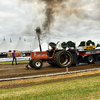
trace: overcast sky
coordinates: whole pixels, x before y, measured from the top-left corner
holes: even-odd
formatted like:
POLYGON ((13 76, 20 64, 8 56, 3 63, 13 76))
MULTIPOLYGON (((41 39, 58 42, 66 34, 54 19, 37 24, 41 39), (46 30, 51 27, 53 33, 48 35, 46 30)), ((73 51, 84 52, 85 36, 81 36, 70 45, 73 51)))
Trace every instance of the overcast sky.
MULTIPOLYGON (((77 43, 77 45, 82 41, 92 40, 93 41, 96 43, 100 43, 100 0, 61 0, 63 2, 59 2, 60 0, 54 0, 58 2, 53 2, 53 5, 49 2, 50 4, 46 3, 51 0, 8 0, 7 0, 0 0, 0 44, 5 36, 7 42, 9 42, 11 37, 12 41, 13 42, 17 42, 20 36, 21 37, 23 41, 25 38, 27 42, 33 41, 33 40, 35 37, 35 29, 39 26, 42 30, 43 34, 45 30, 44 31, 43 26, 46 20, 47 18, 46 12, 47 6, 52 7, 52 17, 50 14, 50 16, 52 19, 51 23, 50 21, 49 31, 45 31, 47 32, 45 37, 42 36, 42 41, 43 39, 47 42, 51 41, 58 42, 56 41, 66 42, 71 40, 72 41, 77 43)), ((45 25, 49 25, 47 24, 45 24, 45 25)))

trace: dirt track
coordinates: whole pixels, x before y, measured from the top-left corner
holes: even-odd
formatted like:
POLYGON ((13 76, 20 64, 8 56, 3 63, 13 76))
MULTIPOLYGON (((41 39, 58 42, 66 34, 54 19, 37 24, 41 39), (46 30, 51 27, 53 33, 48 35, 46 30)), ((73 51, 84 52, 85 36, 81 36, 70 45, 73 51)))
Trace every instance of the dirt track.
MULTIPOLYGON (((28 68, 30 69, 28 71, 25 66, 26 64, 10 65, 11 64, 7 65, 8 64, 4 65, 0 65, 0 79, 5 78, 10 78, 15 77, 26 76, 35 75, 46 74, 60 72, 65 72, 66 70, 66 68, 60 68, 51 66, 47 63, 45 62, 43 66, 40 70, 36 70, 32 68, 28 68)), ((100 76, 100 73, 96 74, 83 76, 79 77, 81 76, 68 78, 62 79, 55 79, 45 82, 47 81, 40 82, 36 82, 32 81, 32 82, 25 83, 25 79, 24 78, 23 82, 20 83, 20 80, 15 80, 18 82, 13 81, 9 81, 8 83, 8 81, 2 82, 0 82, 1 83, 0 90, 4 89, 8 89, 22 87, 30 86, 35 85, 44 84, 53 82, 64 81, 71 80, 75 79, 88 77, 95 76, 100 76)), ((100 63, 96 63, 96 64, 85 65, 73 66, 69 68, 69 71, 72 71, 85 69, 96 68, 100 68, 100 63)))
MULTIPOLYGON (((26 70, 28 69, 24 66, 27 64, 9 65, 11 64, 7 65, 8 64, 4 65, 0 65, 0 79, 5 78, 19 77, 24 76, 40 75, 45 74, 56 73, 61 72, 65 72, 66 70, 66 68, 60 68, 52 66, 45 62, 43 63, 43 67, 39 70, 34 69, 34 68, 29 67, 29 70, 26 70)), ((100 63, 94 63, 96 64, 84 65, 73 66, 69 68, 69 71, 72 71, 85 69, 96 68, 100 68, 100 63)))

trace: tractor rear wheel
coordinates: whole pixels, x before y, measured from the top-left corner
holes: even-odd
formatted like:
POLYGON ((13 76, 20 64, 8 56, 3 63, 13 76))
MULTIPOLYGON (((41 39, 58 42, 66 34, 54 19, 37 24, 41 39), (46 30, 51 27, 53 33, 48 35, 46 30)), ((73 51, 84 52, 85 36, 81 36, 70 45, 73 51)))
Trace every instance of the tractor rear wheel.
POLYGON ((42 60, 38 59, 34 59, 36 60, 33 60, 31 64, 32 66, 32 68, 39 69, 43 66, 43 64, 42 60))
POLYGON ((72 54, 68 51, 60 51, 56 53, 55 54, 53 59, 53 63, 54 62, 56 66, 64 68, 67 67, 71 66, 72 62, 73 62, 73 58, 72 54))

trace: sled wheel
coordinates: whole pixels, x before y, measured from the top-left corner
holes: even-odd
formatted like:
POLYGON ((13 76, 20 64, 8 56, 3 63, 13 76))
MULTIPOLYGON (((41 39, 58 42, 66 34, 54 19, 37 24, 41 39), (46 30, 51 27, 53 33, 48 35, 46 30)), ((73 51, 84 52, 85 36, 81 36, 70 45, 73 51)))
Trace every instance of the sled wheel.
POLYGON ((87 59, 88 64, 93 64, 94 63, 94 59, 93 56, 88 56, 87 59))

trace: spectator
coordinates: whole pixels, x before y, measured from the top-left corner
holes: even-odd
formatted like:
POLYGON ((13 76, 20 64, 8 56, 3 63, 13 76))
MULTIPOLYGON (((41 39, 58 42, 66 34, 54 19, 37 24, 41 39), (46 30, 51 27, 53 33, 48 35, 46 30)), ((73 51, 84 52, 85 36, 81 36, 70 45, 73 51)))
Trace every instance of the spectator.
POLYGON ((17 60, 15 54, 15 49, 12 54, 13 59, 12 62, 12 66, 14 61, 14 59, 17 66, 17 60))

